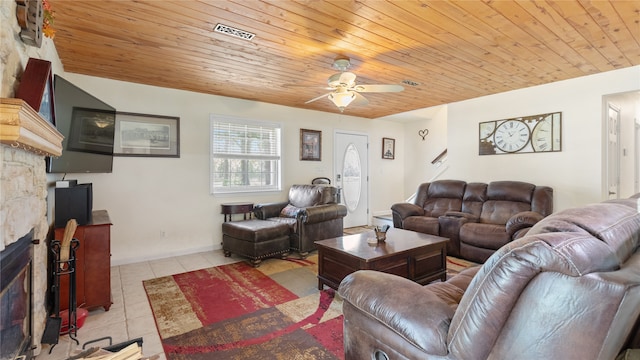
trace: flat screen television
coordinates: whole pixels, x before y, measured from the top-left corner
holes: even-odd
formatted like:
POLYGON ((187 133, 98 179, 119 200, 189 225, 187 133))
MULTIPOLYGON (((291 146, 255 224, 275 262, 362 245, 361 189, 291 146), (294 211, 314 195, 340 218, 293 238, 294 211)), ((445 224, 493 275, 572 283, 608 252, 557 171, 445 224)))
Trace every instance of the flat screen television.
POLYGON ((71 83, 58 75, 54 76, 55 126, 64 137, 62 144, 63 149, 61 157, 47 157, 47 172, 52 173, 111 173, 113 164, 113 153, 116 109, 71 83))

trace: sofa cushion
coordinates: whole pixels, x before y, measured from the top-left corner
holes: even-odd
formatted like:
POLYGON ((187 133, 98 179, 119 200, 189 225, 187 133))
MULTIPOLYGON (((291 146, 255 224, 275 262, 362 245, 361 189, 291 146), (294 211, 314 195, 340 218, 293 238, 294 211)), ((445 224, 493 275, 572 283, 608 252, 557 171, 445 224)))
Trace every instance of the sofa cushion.
POLYGON ((536 185, 528 183, 516 181, 495 181, 488 184, 487 191, 487 198, 494 200, 502 200, 527 203, 531 203, 532 199, 532 195, 536 186, 536 185))
POLYGON ((296 226, 297 222, 296 218, 280 217, 275 217, 271 218, 267 218, 266 220, 270 221, 268 222, 273 222, 281 224, 286 224, 292 233, 296 233, 297 232, 297 228, 296 226))
POLYGON ((427 289, 436 295, 451 307, 455 311, 460 301, 471 281, 480 268, 480 266, 474 266, 465 269, 444 282, 434 282, 424 286, 427 289))
POLYGON ((227 235, 233 238, 256 243, 270 240, 289 235, 289 227, 281 223, 256 219, 248 220, 233 222, 226 222, 222 224, 222 229, 223 235, 227 235))
POLYGON ((484 223, 495 224, 500 224, 504 226, 512 216, 518 213, 526 211, 530 211, 531 207, 529 203, 499 200, 488 200, 483 205, 480 217, 480 221, 484 223))
POLYGON ((422 187, 418 190, 416 204, 422 204, 426 216, 432 217, 436 218, 443 215, 448 211, 461 211, 462 207, 462 197, 464 193, 465 186, 465 182, 456 180, 439 180, 428 184, 428 186, 422 187))
POLYGON ((289 191, 288 198, 290 204, 299 208, 303 208, 325 204, 336 203, 337 195, 337 190, 335 187, 324 185, 314 185, 303 184, 299 185, 292 185, 289 191))
POLYGON ((462 212, 468 213, 473 215, 479 218, 482 208, 483 203, 487 200, 487 194, 486 192, 488 184, 484 183, 468 183, 465 189, 464 195, 463 197, 462 212))
POLYGON ((460 239, 465 243, 481 248, 496 250, 511 241, 511 238, 507 232, 504 225, 473 223, 468 223, 460 228, 460 239))

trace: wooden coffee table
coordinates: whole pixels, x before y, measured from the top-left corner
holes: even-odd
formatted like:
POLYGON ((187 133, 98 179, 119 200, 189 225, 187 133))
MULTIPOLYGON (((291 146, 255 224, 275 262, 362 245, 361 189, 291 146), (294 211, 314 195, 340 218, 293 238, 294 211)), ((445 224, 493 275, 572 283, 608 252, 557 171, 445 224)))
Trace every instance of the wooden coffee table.
POLYGON ((424 285, 437 279, 446 280, 446 244, 450 239, 401 229, 392 228, 388 230, 385 242, 379 242, 375 244, 368 244, 367 239, 372 236, 374 231, 339 237, 315 242, 318 249, 318 287, 321 291, 324 284, 336 290, 340 283, 347 275, 359 270, 375 270, 401 276, 424 285))

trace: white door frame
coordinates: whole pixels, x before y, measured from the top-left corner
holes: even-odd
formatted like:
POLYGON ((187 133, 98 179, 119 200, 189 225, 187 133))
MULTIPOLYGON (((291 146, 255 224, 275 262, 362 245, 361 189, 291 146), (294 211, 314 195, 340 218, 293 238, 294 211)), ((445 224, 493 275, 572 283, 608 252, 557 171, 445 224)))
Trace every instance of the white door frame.
POLYGON ((609 100, 606 106, 606 130, 605 134, 606 140, 606 157, 607 161, 606 168, 606 185, 607 195, 606 199, 618 199, 620 194, 620 125, 621 119, 620 112, 620 108, 609 100))

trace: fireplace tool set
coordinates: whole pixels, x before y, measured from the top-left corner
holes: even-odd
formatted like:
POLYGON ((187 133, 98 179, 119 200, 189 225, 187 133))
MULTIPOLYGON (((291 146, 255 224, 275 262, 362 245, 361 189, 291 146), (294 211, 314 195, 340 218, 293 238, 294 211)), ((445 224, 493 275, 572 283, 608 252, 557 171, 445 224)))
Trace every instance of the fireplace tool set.
POLYGON ((52 285, 50 291, 53 301, 53 313, 47 319, 42 339, 42 344, 51 344, 50 353, 58 342, 61 332, 67 335, 78 344, 77 335, 77 328, 76 279, 76 250, 80 246, 80 242, 73 237, 77 227, 77 223, 75 219, 71 219, 67 223, 62 241, 58 240, 52 240, 50 247, 52 285), (69 309, 65 313, 66 321, 66 325, 63 330, 62 325, 63 321, 60 310, 60 290, 61 278, 68 275, 69 285, 69 290, 67 296, 69 296, 69 309))

